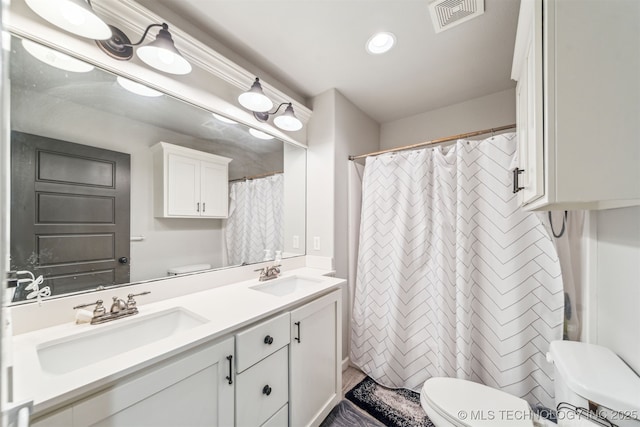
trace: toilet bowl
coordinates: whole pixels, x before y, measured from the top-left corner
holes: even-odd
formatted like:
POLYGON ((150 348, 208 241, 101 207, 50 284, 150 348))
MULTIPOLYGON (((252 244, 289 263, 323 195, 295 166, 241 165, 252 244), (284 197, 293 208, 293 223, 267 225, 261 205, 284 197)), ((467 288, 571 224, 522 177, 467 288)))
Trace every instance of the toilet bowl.
MULTIPOLYGON (((555 403, 558 408, 558 426, 577 426, 586 427, 608 425, 616 425, 620 427, 640 427, 640 377, 609 349, 593 344, 565 341, 553 341, 550 346, 547 360, 554 364, 554 381, 555 403), (599 405, 596 414, 584 408, 592 408, 594 404, 599 405)), ((436 427, 489 426, 505 426, 524 427, 557 425, 535 415, 525 400, 493 388, 470 381, 460 379, 435 377, 427 380, 422 387, 420 398, 422 407, 436 427)))

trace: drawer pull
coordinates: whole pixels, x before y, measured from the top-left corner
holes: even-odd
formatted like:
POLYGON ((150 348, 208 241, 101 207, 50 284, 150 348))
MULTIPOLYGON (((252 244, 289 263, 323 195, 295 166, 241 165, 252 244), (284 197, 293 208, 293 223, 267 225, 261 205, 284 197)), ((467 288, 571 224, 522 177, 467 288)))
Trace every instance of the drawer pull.
POLYGON ((230 355, 226 357, 229 363, 229 376, 224 377, 228 380, 228 382, 229 385, 233 384, 232 377, 232 360, 233 356, 231 355, 230 355))
POLYGON ((301 337, 300 326, 300 322, 295 322, 294 324, 296 325, 297 329, 297 337, 293 338, 299 343, 301 343, 301 337))
POLYGON ((271 394, 272 390, 272 389, 269 385, 265 385, 262 390, 263 394, 267 395, 268 397, 271 394))
POLYGON ((273 337, 272 337, 269 335, 267 335, 264 339, 264 343, 268 345, 271 345, 273 342, 273 337))

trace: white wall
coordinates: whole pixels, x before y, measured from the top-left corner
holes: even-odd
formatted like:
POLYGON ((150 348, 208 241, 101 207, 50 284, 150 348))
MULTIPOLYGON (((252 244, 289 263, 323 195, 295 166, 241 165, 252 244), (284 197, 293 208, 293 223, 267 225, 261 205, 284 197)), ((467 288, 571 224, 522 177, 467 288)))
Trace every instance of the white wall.
MULTIPOLYGON (((314 113, 309 124, 308 138, 307 215, 308 221, 307 254, 333 257, 334 267, 337 277, 348 278, 347 237, 347 175, 348 155, 356 152, 377 150, 379 139, 379 125, 354 105, 336 89, 331 89, 313 98, 313 107, 314 113), (314 250, 314 237, 320 237, 320 250, 314 250)), ((343 288, 343 358, 348 356, 349 309, 350 305, 348 285, 343 288)))
MULTIPOLYGON (((336 105, 335 192, 334 225, 334 264, 337 277, 348 279, 348 265, 350 261, 348 255, 348 155, 356 153, 377 151, 379 147, 380 126, 345 97, 340 92, 336 91, 335 101, 336 105)), ((342 324, 343 330, 343 359, 349 355, 349 335, 351 310, 350 289, 356 284, 347 282, 347 286, 343 286, 343 320, 342 324)))
POLYGON ((334 155, 335 151, 336 108, 335 104, 336 90, 329 90, 319 95, 312 100, 312 108, 314 112, 308 125, 307 178, 307 255, 330 257, 334 257, 334 214, 334 191, 335 169, 334 155), (319 238, 320 249, 314 249, 314 238, 319 238))
POLYGON ((596 343, 607 347, 617 354, 640 375, 640 206, 627 208, 597 211, 597 257, 595 290, 591 310, 594 310, 592 317, 595 321, 596 343))
POLYGON ((500 92, 408 117, 382 124, 380 132, 380 149, 385 149, 419 143, 438 138, 469 132, 512 124, 516 123, 515 89, 510 89, 500 92))

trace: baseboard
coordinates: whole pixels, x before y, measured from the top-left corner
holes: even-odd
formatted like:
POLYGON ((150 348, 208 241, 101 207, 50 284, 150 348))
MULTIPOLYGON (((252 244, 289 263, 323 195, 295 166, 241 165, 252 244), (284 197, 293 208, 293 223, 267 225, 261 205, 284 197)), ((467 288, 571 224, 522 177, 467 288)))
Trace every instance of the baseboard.
POLYGON ((349 357, 347 357, 343 359, 342 364, 342 371, 344 372, 348 368, 350 364, 350 360, 349 357))

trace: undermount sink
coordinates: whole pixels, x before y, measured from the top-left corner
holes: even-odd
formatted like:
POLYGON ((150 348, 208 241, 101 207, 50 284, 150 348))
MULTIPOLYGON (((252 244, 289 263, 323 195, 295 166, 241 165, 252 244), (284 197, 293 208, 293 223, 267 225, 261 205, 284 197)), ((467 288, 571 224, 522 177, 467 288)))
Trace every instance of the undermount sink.
POLYGON ((256 285, 250 287, 250 289, 270 294, 276 296, 284 296, 296 292, 309 289, 317 285, 322 282, 322 279, 309 278, 305 278, 294 276, 279 278, 256 285))
POLYGON ((177 334, 203 324, 208 320, 180 307, 147 315, 125 319, 115 320, 108 324, 99 326, 92 330, 79 334, 46 342, 37 346, 37 354, 43 371, 54 374, 63 374, 110 358, 120 354, 177 334))

